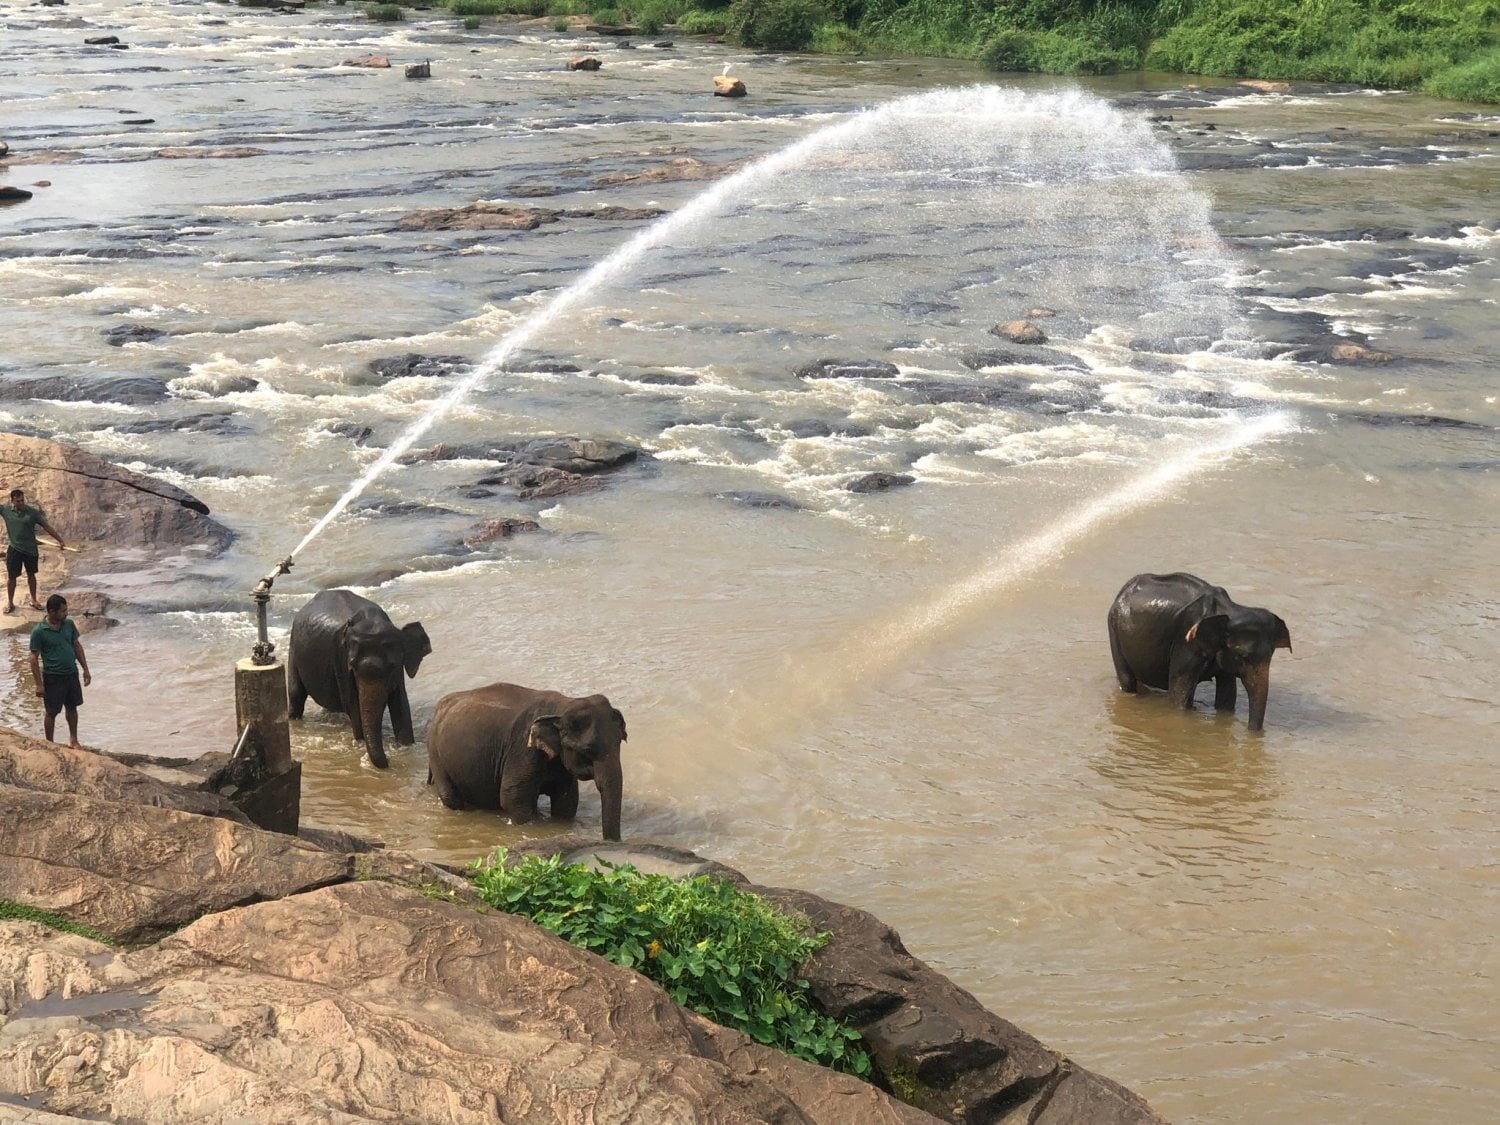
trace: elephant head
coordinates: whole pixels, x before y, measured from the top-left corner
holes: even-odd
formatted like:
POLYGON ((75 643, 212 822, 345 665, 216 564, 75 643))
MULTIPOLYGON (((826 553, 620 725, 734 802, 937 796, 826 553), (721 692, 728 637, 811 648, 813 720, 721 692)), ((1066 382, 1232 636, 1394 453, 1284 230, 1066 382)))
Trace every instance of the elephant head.
POLYGON ((381 610, 370 613, 356 614, 343 626, 338 641, 341 677, 353 690, 349 694, 353 705, 348 708, 355 738, 365 741, 372 764, 383 769, 388 763, 384 750, 382 732, 385 709, 390 708, 395 742, 406 746, 415 742, 404 677, 415 677, 423 658, 433 650, 422 624, 414 622, 397 629, 381 610))
POLYGON ((1221 604, 1201 606, 1204 613, 1186 632, 1183 643, 1201 664, 1202 671, 1197 678, 1232 677, 1245 684, 1249 702, 1249 730, 1262 731, 1269 692, 1269 668, 1275 649, 1292 649, 1287 625, 1279 616, 1265 609, 1233 605, 1225 612, 1208 612, 1221 604))
POLYGON ((602 695, 596 694, 584 698, 566 699, 554 710, 548 710, 532 719, 527 735, 527 748, 539 751, 549 760, 559 763, 576 779, 594 781, 601 798, 603 838, 619 841, 622 786, 620 747, 627 738, 624 716, 602 695))

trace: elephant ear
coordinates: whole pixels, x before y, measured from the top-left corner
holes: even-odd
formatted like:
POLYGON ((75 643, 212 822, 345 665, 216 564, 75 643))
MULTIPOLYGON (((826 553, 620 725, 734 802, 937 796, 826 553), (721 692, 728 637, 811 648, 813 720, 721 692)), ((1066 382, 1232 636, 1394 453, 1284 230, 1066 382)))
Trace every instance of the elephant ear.
POLYGON ((1272 615, 1276 625, 1275 648, 1284 648, 1291 652, 1292 646, 1287 625, 1279 616, 1272 615))
POLYGON ((611 708, 610 712, 618 725, 622 742, 628 740, 626 730, 625 720, 621 712, 617 709, 611 708))
POLYGON ((403 664, 407 676, 414 678, 424 657, 432 652, 430 641, 422 625, 418 622, 412 622, 402 627, 403 664))
POLYGON ((556 715, 540 716, 533 721, 529 729, 527 743, 528 748, 541 750, 548 758, 556 758, 561 750, 561 738, 560 733, 561 715, 556 715))
POLYGON ((1216 653, 1222 650, 1227 642, 1229 619, 1226 614, 1214 614, 1200 620, 1187 631, 1184 640, 1206 653, 1216 653))

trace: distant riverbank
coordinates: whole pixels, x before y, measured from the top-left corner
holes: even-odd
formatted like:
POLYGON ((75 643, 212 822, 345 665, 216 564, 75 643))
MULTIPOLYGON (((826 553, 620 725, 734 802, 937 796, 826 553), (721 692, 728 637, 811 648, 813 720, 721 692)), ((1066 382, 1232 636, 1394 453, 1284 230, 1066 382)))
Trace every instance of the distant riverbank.
MULTIPOLYGON (((718 34, 746 47, 842 54, 889 52, 976 60, 994 71, 1097 75, 1142 69, 1227 77, 1350 83, 1366 87, 1415 90, 1454 100, 1500 102, 1500 8, 1488 0, 1324 0, 1316 5, 1259 0, 1024 0, 1003 4, 953 0, 731 0, 470 0, 446 0, 446 5, 473 30, 490 14, 517 13, 561 19, 586 12, 603 26, 629 26, 645 35, 673 25, 688 33, 718 34)), ((372 19, 401 19, 399 4, 370 5, 372 19)))

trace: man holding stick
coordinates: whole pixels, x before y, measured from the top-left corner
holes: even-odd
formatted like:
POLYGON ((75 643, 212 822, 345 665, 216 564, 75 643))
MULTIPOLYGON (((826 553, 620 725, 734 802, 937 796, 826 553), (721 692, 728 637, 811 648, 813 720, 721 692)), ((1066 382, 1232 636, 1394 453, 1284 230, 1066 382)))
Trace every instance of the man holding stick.
POLYGON ((7 601, 4 613, 15 613, 15 591, 18 579, 24 568, 27 575, 30 607, 39 610, 43 608, 37 599, 37 582, 36 577, 39 548, 35 533, 38 527, 53 537, 60 548, 65 546, 60 535, 48 524, 41 509, 26 506, 24 491, 18 488, 10 492, 10 505, 0 506, 0 518, 4 522, 9 541, 6 557, 7 581, 7 601))
POLYGON ((55 720, 59 710, 65 713, 72 748, 81 748, 78 738, 78 708, 83 701, 78 669, 82 669, 82 686, 91 684, 91 675, 77 627, 67 616, 67 601, 61 594, 52 594, 46 604, 46 617, 33 628, 30 640, 30 663, 37 693, 44 701, 44 732, 47 740, 54 740, 55 720))

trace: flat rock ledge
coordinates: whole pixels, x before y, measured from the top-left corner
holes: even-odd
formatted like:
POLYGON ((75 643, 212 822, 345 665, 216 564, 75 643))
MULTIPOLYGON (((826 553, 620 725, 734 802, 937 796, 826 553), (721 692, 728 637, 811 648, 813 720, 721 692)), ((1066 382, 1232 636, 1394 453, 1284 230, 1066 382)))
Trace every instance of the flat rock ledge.
POLYGON ((490 910, 455 873, 332 829, 305 829, 298 838, 259 830, 202 787, 207 771, 190 763, 74 751, 0 728, 0 899, 56 914, 97 931, 105 942, 0 914, 0 1117, 171 1122, 777 1122, 1160 1123, 1136 1095, 1077 1066, 999 1018, 906 951, 895 933, 864 912, 801 891, 754 888, 740 873, 685 851, 646 843, 604 844, 580 837, 553 838, 530 849, 589 862, 596 855, 678 875, 706 872, 736 881, 807 917, 835 936, 806 969, 819 1003, 864 1030, 887 1086, 900 1095, 786 1056, 681 1008, 647 979, 568 944, 523 918, 490 910))

